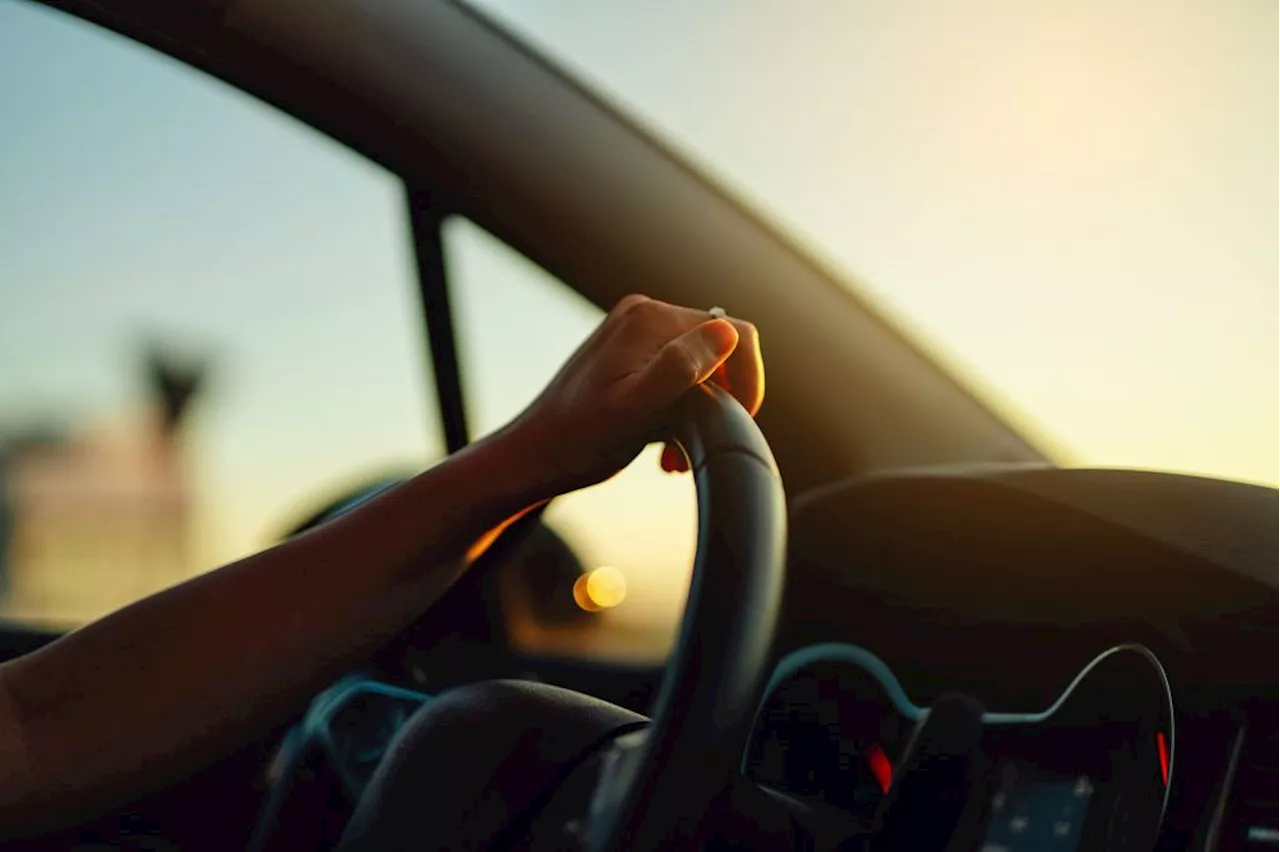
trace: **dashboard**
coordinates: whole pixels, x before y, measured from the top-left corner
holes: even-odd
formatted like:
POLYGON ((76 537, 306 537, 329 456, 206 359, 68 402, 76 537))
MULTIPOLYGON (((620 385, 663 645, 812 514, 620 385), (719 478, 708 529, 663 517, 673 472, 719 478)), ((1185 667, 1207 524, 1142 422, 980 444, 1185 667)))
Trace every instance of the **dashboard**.
MULTIPOLYGON (((1154 845, 1166 805, 1176 746, 1172 697, 1162 665, 1150 650, 1138 645, 1111 648, 1087 664, 1051 706, 1036 714, 992 711, 961 695, 932 708, 915 705, 885 663, 863 648, 835 643, 808 647, 783 658, 769 683, 744 760, 744 775, 759 784, 819 807, 847 814, 846 836, 870 830, 913 795, 929 807, 916 807, 949 841, 990 852, 1074 852, 1079 849, 1150 850, 1154 845), (946 755, 967 777, 948 787, 968 789, 968 798, 950 809, 955 825, 936 825, 946 819, 947 808, 932 801, 929 786, 948 769, 937 758, 946 755), (924 788, 896 796, 895 785, 904 782, 924 788), (939 712, 953 718, 932 719, 939 712)), ((926 841, 913 835, 899 841, 903 847, 926 841)))
MULTIPOLYGON (((899 474, 843 483, 794 501, 787 585, 769 680, 742 760, 742 780, 749 789, 738 809, 759 821, 775 810, 806 839, 798 848, 971 849, 984 852, 1174 850, 1256 850, 1277 848, 1277 492, 1273 489, 1161 474, 1004 468, 899 474)), ((321 695, 278 762, 284 777, 319 754, 346 795, 354 800, 398 725, 431 696, 356 679, 321 695)), ((450 645, 434 640, 429 691, 448 688, 450 645)))
POLYGON ((953 816, 972 848, 998 852, 1032 849, 1277 849, 1277 491, 1269 488, 1150 472, 994 467, 904 472, 843 482, 794 500, 787 590, 777 643, 776 666, 743 767, 750 779, 849 831, 885 817, 896 798, 922 793, 896 789, 904 766, 945 707, 954 733, 962 732, 973 801, 953 816))

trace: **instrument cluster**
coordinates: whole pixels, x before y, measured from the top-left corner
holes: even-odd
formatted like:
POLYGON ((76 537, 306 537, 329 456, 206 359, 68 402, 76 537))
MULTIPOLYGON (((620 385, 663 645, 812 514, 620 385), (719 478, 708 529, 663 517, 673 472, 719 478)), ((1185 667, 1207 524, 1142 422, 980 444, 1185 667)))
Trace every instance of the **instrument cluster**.
MULTIPOLYGON (((1172 695, 1162 666, 1151 651, 1135 644, 1110 649, 1087 664, 1061 694, 1055 704, 1036 714, 988 710, 966 695, 940 699, 932 708, 913 704, 890 669, 867 650, 843 644, 812 645, 785 658, 773 674, 744 758, 744 775, 767 788, 828 811, 839 811, 869 830, 882 827, 897 803, 899 813, 909 806, 898 799, 946 801, 947 790, 930 791, 923 797, 898 788, 928 784, 927 773, 907 773, 907 767, 919 767, 918 752, 929 747, 930 717, 968 707, 976 733, 961 746, 968 769, 963 782, 965 802, 956 810, 956 830, 972 834, 973 847, 987 852, 1076 849, 1150 850, 1163 817, 1174 757, 1175 738, 1172 695)), ((934 717, 931 729, 955 727, 952 721, 934 717)))

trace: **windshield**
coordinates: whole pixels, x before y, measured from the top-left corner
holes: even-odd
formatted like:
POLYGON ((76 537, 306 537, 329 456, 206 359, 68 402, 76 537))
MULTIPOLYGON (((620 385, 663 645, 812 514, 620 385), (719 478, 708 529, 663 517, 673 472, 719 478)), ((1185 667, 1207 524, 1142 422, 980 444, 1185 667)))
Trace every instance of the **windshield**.
POLYGON ((826 261, 1004 415, 1067 463, 1172 470, 1273 484, 1277 483, 1277 10, 1275 4, 940 3, 742 3, 735 0, 625 4, 475 0, 475 5, 631 114, 826 261))

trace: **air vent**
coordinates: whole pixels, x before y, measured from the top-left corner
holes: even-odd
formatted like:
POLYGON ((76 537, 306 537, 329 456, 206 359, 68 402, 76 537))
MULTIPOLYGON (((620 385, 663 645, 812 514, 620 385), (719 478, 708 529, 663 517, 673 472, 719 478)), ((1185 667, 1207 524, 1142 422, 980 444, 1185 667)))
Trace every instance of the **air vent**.
POLYGON ((1218 848, 1224 852, 1263 850, 1280 848, 1280 820, 1277 801, 1278 777, 1277 754, 1277 705, 1271 704, 1250 714, 1243 747, 1238 761, 1236 775, 1229 793, 1225 819, 1221 830, 1218 848))

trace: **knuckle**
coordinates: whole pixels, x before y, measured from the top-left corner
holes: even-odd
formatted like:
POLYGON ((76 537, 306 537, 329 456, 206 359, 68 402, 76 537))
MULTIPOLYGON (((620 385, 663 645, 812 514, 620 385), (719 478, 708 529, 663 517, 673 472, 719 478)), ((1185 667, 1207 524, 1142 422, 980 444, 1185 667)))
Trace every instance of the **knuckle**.
POLYGON ((645 331, 659 326, 662 322, 665 306, 660 302, 646 298, 630 304, 619 318, 621 323, 633 331, 645 331))
POLYGON ((699 374, 699 362, 683 340, 674 340, 666 346, 663 355, 666 367, 673 376, 686 381, 691 385, 697 381, 699 374))
POLYGON ((665 307, 663 303, 646 297, 643 301, 636 302, 629 310, 629 314, 643 320, 650 320, 662 314, 665 307))
POLYGON ((639 309, 645 304, 651 300, 642 294, 635 293, 631 293, 619 300, 611 313, 617 316, 626 316, 639 309))

